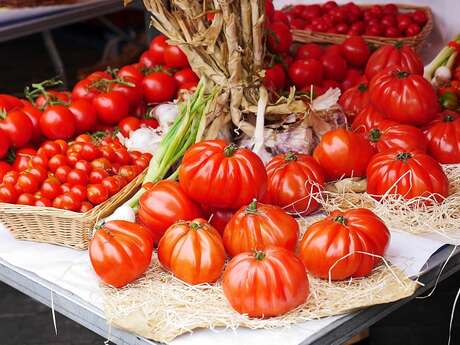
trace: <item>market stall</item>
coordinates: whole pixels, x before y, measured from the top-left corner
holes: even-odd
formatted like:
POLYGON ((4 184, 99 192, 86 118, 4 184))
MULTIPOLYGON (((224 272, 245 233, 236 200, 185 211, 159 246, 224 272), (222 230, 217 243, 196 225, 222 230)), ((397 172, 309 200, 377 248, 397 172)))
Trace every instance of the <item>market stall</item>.
POLYGON ((0 229, 0 278, 118 344, 143 344, 152 341, 168 343, 272 343, 339 344, 459 270, 460 162, 460 75, 460 36, 454 37, 429 59, 420 56, 440 13, 421 5, 310 4, 278 3, 276 10, 271 1, 202 2, 145 0, 145 6, 160 33, 137 63, 88 75, 67 91, 57 79, 26 86, 24 99, 0 94, 0 172, 0 216, 5 228, 0 229))

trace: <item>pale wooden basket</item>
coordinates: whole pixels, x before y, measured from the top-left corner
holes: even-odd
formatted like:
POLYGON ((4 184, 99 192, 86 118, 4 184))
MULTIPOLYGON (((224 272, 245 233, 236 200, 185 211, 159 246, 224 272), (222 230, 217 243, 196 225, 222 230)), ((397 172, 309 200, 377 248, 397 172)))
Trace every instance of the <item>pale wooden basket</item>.
POLYGON ((0 203, 0 222, 4 224, 10 231, 16 239, 54 244, 81 250, 87 249, 90 238, 92 234, 93 228, 97 221, 109 215, 120 205, 135 193, 138 189, 142 182, 147 170, 141 173, 121 190, 106 201, 85 213, 81 213, 49 207, 41 207, 3 203, 0 203))
MULTIPOLYGON (((419 34, 414 36, 397 38, 391 38, 376 36, 361 35, 371 46, 378 47, 384 45, 393 45, 398 43, 402 43, 410 46, 417 50, 421 48, 427 37, 433 29, 433 16, 430 7, 413 5, 411 4, 397 4, 398 9, 402 12, 411 12, 419 9, 424 10, 427 15, 427 22, 422 29, 419 34)), ((340 44, 350 35, 342 34, 336 34, 317 32, 309 30, 300 30, 295 29, 291 30, 294 42, 305 43, 317 43, 340 44)), ((362 8, 369 8, 374 4, 365 4, 359 6, 362 8)), ((286 6, 283 10, 287 8, 286 6)))

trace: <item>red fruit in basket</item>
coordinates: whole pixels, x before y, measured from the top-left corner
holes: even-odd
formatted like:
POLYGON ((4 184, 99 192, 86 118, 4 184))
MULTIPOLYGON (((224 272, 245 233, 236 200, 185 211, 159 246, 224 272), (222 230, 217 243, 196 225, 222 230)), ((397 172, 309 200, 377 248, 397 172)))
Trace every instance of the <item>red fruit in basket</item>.
POLYGON ((381 23, 384 27, 393 27, 397 25, 397 20, 395 16, 393 15, 386 15, 382 18, 381 23))
POLYGON ((126 78, 126 79, 130 80, 136 84, 140 84, 142 81, 144 77, 143 73, 141 71, 141 67, 137 64, 133 64, 124 66, 118 71, 117 75, 122 78, 126 78))
MULTIPOLYGON (((70 192, 66 192, 59 196, 61 200, 60 199, 60 204, 59 208, 72 211, 79 211, 79 210, 81 206, 81 202, 77 196, 70 192)), ((53 202, 53 207, 55 204, 53 200, 53 202)))
POLYGON ((405 29, 406 36, 414 36, 420 33, 421 29, 419 25, 417 24, 411 24, 405 29))
POLYGON ((5 184, 9 184, 14 185, 17 181, 19 175, 18 171, 12 170, 7 172, 6 172, 3 177, 2 182, 5 184))
POLYGON ((177 87, 175 79, 168 74, 161 72, 154 72, 147 75, 144 79, 142 83, 144 94, 145 100, 149 103, 158 103, 170 101, 175 97, 177 91, 177 87))
POLYGON ((48 158, 50 158, 57 154, 63 153, 62 149, 59 144, 53 141, 45 141, 40 147, 40 148, 37 152, 37 153, 42 154, 48 158))
POLYGON ((346 75, 345 80, 342 82, 341 87, 342 92, 344 92, 349 89, 361 83, 366 82, 367 82, 367 80, 362 73, 358 70, 353 68, 349 68, 346 75))
POLYGON ((272 68, 267 68, 265 71, 265 75, 263 83, 264 83, 264 86, 271 90, 278 91, 283 89, 286 83, 286 77, 285 72, 281 64, 276 64, 271 67, 272 68))
POLYGON ((407 27, 413 23, 413 22, 410 15, 408 14, 399 14, 397 17, 397 23, 398 29, 402 32, 404 32, 407 28, 407 27))
POLYGON ((0 113, 0 128, 3 132, 8 138, 10 145, 17 148, 23 147, 29 143, 32 138, 33 132, 33 126, 31 121, 27 115, 21 110, 10 110, 12 111, 0 113))
POLYGON ((44 181, 48 176, 48 172, 46 168, 43 166, 37 165, 32 167, 27 170, 29 174, 35 176, 40 183, 44 181))
POLYGON ((286 15, 283 11, 276 10, 275 12, 274 10, 272 21, 275 22, 279 21, 284 23, 287 25, 289 25, 289 21, 287 16, 286 15))
POLYGON ((311 23, 313 32, 314 31, 321 32, 326 32, 329 28, 330 27, 328 23, 322 18, 315 18, 311 23))
POLYGON ((384 27, 379 23, 374 23, 376 24, 369 25, 365 31, 365 35, 372 36, 382 36, 384 31, 384 27))
POLYGON ((53 105, 47 107, 43 113, 40 119, 40 128, 42 132, 47 138, 52 139, 70 139, 74 135, 76 127, 75 122, 74 116, 70 110, 64 106, 60 105, 53 105))
POLYGON ((69 193, 71 190, 72 186, 68 183, 63 183, 61 186, 62 193, 69 193))
POLYGON ((292 43, 292 36, 289 27, 284 23, 280 22, 276 22, 270 24, 267 29, 268 31, 268 47, 272 53, 283 53, 288 52, 290 47, 292 43))
POLYGON ((290 23, 291 30, 292 29, 302 30, 307 29, 306 27, 307 23, 306 21, 300 18, 294 18, 290 23))
POLYGON ((318 84, 322 81, 323 77, 323 66, 318 60, 314 59, 308 59, 304 60, 298 60, 293 62, 289 67, 288 73, 290 78, 294 85, 300 89, 308 85, 313 84, 318 84))
POLYGON ((349 28, 348 24, 344 23, 340 23, 336 25, 335 29, 336 33, 341 34, 347 34, 348 30, 349 32, 349 28))
POLYGON ((305 19, 310 21, 321 16, 321 6, 316 4, 312 4, 314 5, 306 5, 308 6, 303 5, 299 5, 295 6, 295 9, 299 9, 300 13, 296 15, 301 16, 305 19))
POLYGON ((84 171, 77 169, 73 169, 69 171, 67 175, 66 182, 70 184, 71 186, 76 185, 86 185, 88 182, 88 176, 84 171))
POLYGON ((18 177, 16 183, 15 188, 19 191, 23 193, 34 193, 39 189, 40 185, 40 181, 37 177, 37 176, 30 173, 21 173, 18 177))
POLYGON ((18 195, 16 190, 12 184, 4 183, 0 185, 0 202, 9 203, 15 203, 17 199, 18 195))
POLYGON ((395 4, 391 4, 385 4, 383 7, 383 13, 386 15, 393 15, 393 16, 397 14, 398 12, 398 8, 395 4))
POLYGON ((21 193, 17 199, 16 204, 34 206, 36 200, 33 194, 31 193, 21 193))
POLYGON ((325 54, 321 60, 324 72, 325 78, 334 80, 339 82, 344 80, 346 75, 347 69, 347 64, 345 60, 340 56, 336 54, 325 54))
POLYGON ((387 27, 385 30, 385 34, 384 32, 385 37, 389 37, 394 38, 403 36, 401 34, 401 33, 397 27, 387 27))
POLYGON ((93 184, 97 184, 102 183, 102 180, 110 175, 108 173, 106 170, 99 168, 94 168, 89 175, 89 183, 93 184))
POLYGON ((12 170, 12 168, 7 162, 1 161, 0 162, 0 184, 3 180, 3 176, 4 178, 5 174, 12 170))
POLYGON ((349 63, 355 66, 360 67, 365 65, 369 59, 370 53, 369 47, 363 38, 359 36, 353 36, 348 38, 340 45, 341 49, 342 55, 347 61, 349 63))
POLYGON ((328 89, 339 88, 340 90, 340 85, 337 81, 333 80, 323 80, 321 84, 322 87, 327 91, 328 89))
POLYGON ((43 207, 51 207, 52 205, 52 201, 49 199, 45 197, 37 197, 35 201, 34 206, 43 207))
POLYGON ((328 12, 332 10, 333 9, 338 8, 338 4, 334 1, 327 1, 322 5, 322 9, 324 12, 328 12))
POLYGON ((96 96, 93 101, 93 105, 97 113, 98 119, 105 124, 115 125, 123 118, 127 116, 129 111, 129 105, 128 101, 122 93, 114 91, 109 91, 111 92, 102 93, 96 96))
POLYGON ((167 41, 167 37, 164 35, 160 34, 153 38, 150 44, 150 45, 149 49, 150 53, 149 55, 151 60, 157 65, 161 65, 165 63, 164 56, 165 49, 168 45, 166 41, 167 41))
POLYGON ((323 54, 323 50, 320 45, 319 45, 315 43, 309 43, 299 46, 296 52, 295 59, 298 60, 305 60, 311 58, 316 59, 320 59, 323 54))
POLYGON ((108 191, 102 184, 89 184, 87 188, 87 198, 93 205, 97 205, 107 200, 109 196, 108 191))
POLYGON ((82 146, 81 150, 79 153, 82 159, 89 161, 91 161, 101 157, 102 153, 96 145, 92 143, 83 143, 82 146))
POLYGON ((77 185, 75 185, 71 187, 70 192, 71 193, 78 198, 78 200, 82 201, 86 200, 87 192, 86 186, 81 184, 77 185))
POLYGON ((60 166, 56 169, 55 174, 55 175, 61 182, 62 183, 66 182, 68 173, 72 170, 69 166, 60 166))
POLYGON ((350 26, 348 34, 350 35, 354 35, 358 36, 363 34, 365 31, 366 26, 365 26, 364 22, 360 21, 356 21, 358 22, 353 22, 350 26))
POLYGON ((420 58, 417 54, 411 47, 397 43, 396 45, 386 45, 381 47, 371 55, 366 66, 365 73, 368 80, 370 80, 379 72, 389 67, 398 66, 409 72, 422 75, 424 66, 420 58))
POLYGON ((40 191, 41 195, 52 200, 53 199, 55 198, 63 192, 61 188, 61 183, 59 179, 53 176, 51 176, 46 179, 42 184, 40 191))
POLYGON ((425 25, 428 20, 428 19, 427 15, 425 11, 418 9, 420 10, 416 10, 413 14, 412 12, 412 20, 417 24, 421 26, 425 25))
POLYGON ((373 17, 374 18, 380 19, 381 18, 383 14, 383 10, 382 6, 378 5, 373 5, 369 10, 373 17))
POLYGON ((132 181, 140 172, 140 168, 139 168, 135 165, 123 165, 125 166, 121 166, 118 171, 118 175, 125 177, 128 181, 132 181))
POLYGON ((107 190, 109 194, 109 196, 111 196, 117 193, 123 186, 121 181, 114 176, 108 176, 104 178, 103 178, 101 182, 101 183, 107 190))
POLYGON ((90 202, 86 201, 83 201, 81 204, 81 206, 79 212, 83 213, 87 212, 93 208, 93 206, 90 202))
POLYGON ((185 68, 189 66, 188 59, 185 53, 178 46, 174 45, 167 45, 164 51, 164 55, 165 65, 169 67, 178 68, 185 68))
POLYGON ((55 155, 49 159, 48 164, 48 168, 49 168, 51 172, 56 172, 56 171, 60 166, 64 166, 68 164, 69 164, 67 157, 61 154, 57 154, 55 155))

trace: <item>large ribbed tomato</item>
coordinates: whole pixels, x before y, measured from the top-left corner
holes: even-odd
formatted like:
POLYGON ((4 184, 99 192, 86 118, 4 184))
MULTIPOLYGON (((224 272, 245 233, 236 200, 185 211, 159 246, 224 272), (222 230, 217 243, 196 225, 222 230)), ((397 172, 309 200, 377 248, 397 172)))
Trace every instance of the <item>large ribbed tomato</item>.
POLYGON ((389 67, 396 66, 415 74, 422 75, 424 67, 423 63, 418 55, 411 47, 400 44, 394 45, 385 45, 380 48, 371 55, 366 65, 365 74, 368 80, 370 80, 379 72, 389 67))
POLYGON ((298 234, 298 222, 277 206, 259 203, 255 200, 247 206, 244 206, 237 211, 226 225, 223 236, 223 240, 226 251, 231 257, 243 252, 263 249, 270 245, 276 245, 294 251, 297 242, 298 234))
POLYGON ((428 153, 441 163, 448 164, 456 164, 460 163, 460 114, 454 111, 446 110, 440 114, 437 118, 424 128, 424 132, 428 141, 428 153))
POLYGON ((441 200, 448 195, 448 180, 442 168, 436 160, 421 151, 411 150, 392 149, 376 154, 369 163, 367 171, 367 192, 372 195, 379 197, 385 194, 398 194, 408 199, 420 196, 424 197, 433 196, 438 200, 441 200))
POLYGON ((192 146, 185 154, 179 170, 179 178, 181 186, 192 199, 201 204, 217 208, 237 209, 247 204, 254 198, 260 199, 264 196, 266 189, 267 177, 264 165, 260 158, 250 150, 228 143, 223 140, 209 140, 200 142, 192 146))
POLYGON ((366 106, 354 119, 351 127, 354 132, 364 133, 369 131, 373 128, 385 124, 396 124, 396 122, 388 120, 379 112, 371 105, 366 106))
POLYGON ((422 125, 432 120, 436 115, 439 110, 439 105, 437 96, 435 91, 430 83, 420 75, 411 73, 406 70, 397 67, 385 70, 377 74, 370 83, 370 99, 373 106, 387 118, 402 123, 417 125, 422 125))
POLYGON ((402 124, 387 124, 383 122, 366 133, 367 138, 370 142, 377 150, 379 152, 394 148, 399 148, 405 150, 415 149, 426 152, 427 144, 426 138, 421 130, 413 126, 402 124))
POLYGON ((383 256, 390 240, 390 234, 383 221, 370 210, 362 208, 355 208, 344 212, 334 211, 326 218, 311 225, 305 233, 301 241, 299 256, 307 269, 312 275, 325 279, 342 280, 351 277, 360 277, 367 276, 380 261, 378 257, 354 252, 360 251, 379 256, 383 256))
POLYGON ((211 283, 216 281, 220 277, 225 262, 226 256, 222 240, 217 230, 203 219, 195 219, 192 221, 181 221, 174 224, 165 232, 158 245, 158 258, 161 264, 178 278, 189 284, 211 283))
POLYGON ((366 175, 366 169, 369 161, 374 153, 374 150, 368 141, 359 134, 339 128, 328 132, 322 136, 320 142, 313 152, 313 156, 323 169, 328 180, 336 180, 348 177, 362 177, 366 175))
POLYGON ((140 277, 146 270, 150 264, 153 248, 153 239, 149 230, 142 226, 131 222, 120 220, 114 220, 106 223, 95 232, 94 236, 89 245, 89 252, 90 258, 93 268, 98 276, 107 284, 118 288, 122 287, 140 277))
POLYGON ((224 272, 222 284, 224 293, 231 306, 238 312, 253 317, 269 317, 281 315, 304 303, 309 295, 309 283, 305 268, 302 263, 292 252, 280 247, 271 246, 262 251, 254 251, 242 253, 233 258, 228 264, 224 272))
POLYGON ((316 211, 319 207, 318 203, 311 195, 319 192, 323 189, 325 180, 324 173, 322 169, 316 161, 310 156, 293 152, 289 152, 285 154, 280 154, 272 158, 267 165, 267 172, 268 178, 267 191, 264 202, 281 207, 287 212, 296 215, 306 215, 316 211))
POLYGON ((147 191, 140 197, 138 216, 139 222, 152 231, 155 242, 159 241, 168 227, 180 220, 191 220, 201 216, 201 210, 187 195, 181 188, 178 182, 170 180, 163 180, 149 187, 147 191))
POLYGON ((369 96, 368 87, 367 83, 361 83, 357 85, 348 89, 341 95, 339 99, 339 103, 343 109, 347 117, 348 121, 352 122, 355 117, 365 108, 370 104, 369 96))

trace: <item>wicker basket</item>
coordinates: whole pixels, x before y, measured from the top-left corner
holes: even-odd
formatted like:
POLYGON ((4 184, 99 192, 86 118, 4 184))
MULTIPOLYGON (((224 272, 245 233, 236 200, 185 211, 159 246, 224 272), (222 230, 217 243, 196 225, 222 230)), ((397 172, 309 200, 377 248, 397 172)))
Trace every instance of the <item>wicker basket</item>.
POLYGON ((4 224, 10 231, 16 239, 55 244, 82 250, 87 249, 89 240, 96 222, 108 215, 137 191, 142 182, 147 170, 145 170, 116 194, 103 203, 85 213, 81 213, 48 207, 40 207, 14 204, 0 203, 0 222, 4 224))
MULTIPOLYGON (((369 36, 363 35, 362 37, 370 44, 376 47, 401 42, 412 47, 417 50, 419 50, 432 30, 433 26, 433 16, 430 7, 412 5, 410 4, 398 4, 398 9, 402 12, 410 12, 419 9, 424 10, 427 15, 427 22, 419 34, 410 37, 392 38, 373 36, 369 36)), ((300 43, 311 43, 309 42, 322 43, 339 44, 350 36, 343 34, 336 34, 316 32, 309 30, 302 30, 292 29, 293 40, 300 43)), ((362 8, 368 8, 372 6, 372 4, 368 4, 359 6, 362 8)))

